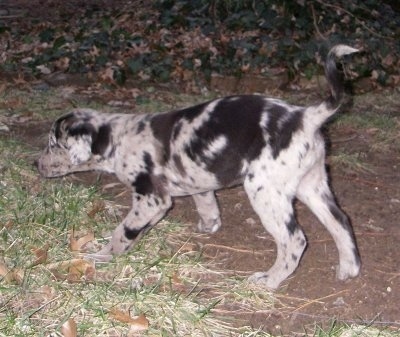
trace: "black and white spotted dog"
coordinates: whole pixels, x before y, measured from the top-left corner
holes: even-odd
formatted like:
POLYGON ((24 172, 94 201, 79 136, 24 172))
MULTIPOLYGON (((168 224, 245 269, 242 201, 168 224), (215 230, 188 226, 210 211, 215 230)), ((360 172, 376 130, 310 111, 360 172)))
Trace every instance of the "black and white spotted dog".
POLYGON ((77 109, 61 117, 53 124, 49 137, 49 143, 36 163, 39 171, 43 177, 55 177, 78 171, 99 170, 115 174, 119 180, 132 188, 133 199, 132 208, 127 216, 115 230, 111 240, 96 256, 100 259, 109 260, 112 255, 126 252, 136 240, 160 221, 172 204, 172 197, 192 195, 201 219, 197 228, 203 232, 216 232, 221 225, 220 215, 214 191, 230 186, 242 184, 254 209, 259 216, 264 227, 275 239, 277 247, 277 259, 268 272, 256 272, 249 279, 272 289, 277 288, 296 268, 306 246, 306 239, 295 218, 293 207, 294 197, 298 199, 309 207, 331 234, 338 248, 340 262, 337 271, 337 277, 341 280, 357 276, 360 270, 360 260, 352 229, 347 217, 339 208, 329 187, 325 165, 325 146, 320 131, 322 124, 337 111, 342 102, 343 86, 341 77, 336 67, 336 58, 358 51, 343 44, 331 48, 324 67, 332 95, 320 104, 307 107, 290 105, 280 100, 268 98, 258 95, 242 95, 216 99, 187 109, 155 114, 107 114, 88 109, 77 109))

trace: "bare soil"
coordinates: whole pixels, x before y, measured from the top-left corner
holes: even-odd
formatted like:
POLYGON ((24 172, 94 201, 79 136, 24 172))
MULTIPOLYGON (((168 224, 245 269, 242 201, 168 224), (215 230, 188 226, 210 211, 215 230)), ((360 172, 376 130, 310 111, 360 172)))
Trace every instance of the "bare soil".
MULTIPOLYGON (((251 325, 262 328, 274 334, 291 334, 295 332, 314 331, 316 324, 327 327, 335 320, 350 323, 370 324, 398 329, 400 325, 400 253, 399 245, 400 233, 400 149, 373 149, 370 134, 351 128, 328 127, 326 131, 330 155, 354 150, 362 152, 369 171, 345 170, 337 165, 330 165, 331 184, 341 206, 352 220, 363 263, 361 276, 343 283, 335 279, 335 267, 338 262, 338 254, 332 238, 308 209, 300 203, 296 203, 297 217, 308 238, 308 247, 296 272, 276 292, 277 301, 274 310, 236 316, 234 308, 227 308, 237 320, 238 325, 251 325)), ((257 216, 252 209, 242 188, 238 187, 217 192, 223 223, 222 228, 215 234, 192 239, 203 251, 204 258, 219 263, 221 267, 243 277, 269 268, 275 259, 275 245, 272 239, 264 230, 257 216)), ((17 125, 12 128, 10 135, 21 140, 39 150, 44 146, 51 121, 42 121, 23 126, 17 125)), ((168 217, 188 224, 195 230, 198 218, 191 197, 176 198, 174 208, 169 212, 168 217)), ((76 175, 80 181, 88 184, 94 181, 95 174, 76 175)), ((128 192, 117 200, 128 205, 130 201, 128 192)), ((102 176, 104 183, 109 182, 112 177, 102 176)), ((387 107, 393 111, 398 112, 398 107, 387 107)), ((363 113, 353 106, 353 112, 363 113)), ((121 192, 116 190, 115 195, 121 192)))

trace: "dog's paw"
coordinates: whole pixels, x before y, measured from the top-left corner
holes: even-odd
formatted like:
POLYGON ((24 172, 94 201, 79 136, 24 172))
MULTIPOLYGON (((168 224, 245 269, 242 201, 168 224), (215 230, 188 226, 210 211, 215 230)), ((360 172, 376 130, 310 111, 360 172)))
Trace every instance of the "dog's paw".
POLYGON ((354 263, 348 263, 344 265, 338 265, 336 268, 336 278, 341 281, 344 281, 348 279, 353 278, 359 275, 360 271, 360 264, 354 263))
POLYGON ((112 249, 112 245, 111 244, 107 244, 99 251, 95 253, 91 253, 83 255, 84 259, 91 260, 97 262, 109 262, 112 260, 113 256, 111 253, 112 249))
POLYGON ((271 277, 268 273, 264 272, 257 272, 253 274, 248 278, 249 282, 253 283, 269 290, 275 290, 279 287, 280 281, 278 282, 271 277))
POLYGON ((202 220, 200 220, 197 226, 199 232, 202 233, 214 233, 218 231, 218 230, 221 226, 221 222, 220 218, 216 218, 218 219, 213 219, 209 221, 206 223, 202 220))

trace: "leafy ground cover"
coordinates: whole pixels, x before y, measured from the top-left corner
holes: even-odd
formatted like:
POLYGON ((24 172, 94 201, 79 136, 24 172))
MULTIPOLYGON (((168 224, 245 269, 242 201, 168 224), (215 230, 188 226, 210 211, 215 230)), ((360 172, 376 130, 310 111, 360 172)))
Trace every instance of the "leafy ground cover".
POLYGON ((16 1, 4 8, 6 15, 0 16, 0 34, 2 47, 1 64, 3 71, 34 77, 54 74, 56 72, 79 73, 102 81, 121 84, 132 79, 184 83, 191 89, 209 82, 213 74, 243 76, 250 73, 269 77, 280 73, 284 79, 280 85, 288 85, 288 80, 304 77, 309 79, 321 72, 320 63, 329 47, 335 43, 348 43, 365 51, 364 61, 353 70, 363 78, 367 77, 376 85, 395 85, 399 83, 398 69, 400 60, 400 48, 397 42, 400 34, 400 16, 395 5, 379 1, 290 1, 272 0, 255 2, 251 0, 228 1, 224 0, 204 1, 161 0, 147 1, 68 1, 53 0, 45 3, 39 1, 25 2, 16 1))

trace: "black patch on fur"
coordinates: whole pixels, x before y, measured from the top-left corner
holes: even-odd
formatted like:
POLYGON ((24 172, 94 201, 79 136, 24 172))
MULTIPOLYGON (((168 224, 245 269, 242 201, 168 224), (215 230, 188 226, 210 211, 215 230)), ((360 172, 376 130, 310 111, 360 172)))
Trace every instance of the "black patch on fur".
POLYGON ((73 119, 74 115, 73 113, 69 113, 65 115, 60 117, 55 121, 54 126, 54 133, 57 140, 60 139, 60 138, 62 134, 61 127, 63 124, 67 124, 68 125, 63 126, 67 128, 69 123, 65 123, 69 120, 73 119))
POLYGON ((103 155, 107 149, 111 142, 111 126, 107 124, 100 126, 99 130, 91 136, 93 137, 92 142, 91 150, 93 154, 96 154, 103 155))
POLYGON ((291 214, 291 218, 290 219, 286 224, 286 226, 290 234, 293 235, 298 228, 298 225, 296 220, 294 214, 291 214))
POLYGON ((130 240, 134 240, 140 233, 143 230, 139 229, 130 229, 126 227, 124 227, 124 233, 126 238, 130 240))
POLYGON ((325 199, 327 202, 328 207, 330 211, 334 217, 342 226, 345 229, 350 233, 352 234, 352 228, 350 224, 349 218, 347 216, 337 205, 333 197, 334 196, 330 196, 324 195, 325 199))
POLYGON ((146 171, 141 172, 137 175, 135 180, 132 184, 132 186, 138 194, 143 195, 155 194, 159 196, 163 196, 165 192, 164 187, 166 178, 162 175, 154 175, 153 172, 155 164, 154 163, 151 156, 148 152, 144 151, 143 156, 144 170, 146 171))
POLYGON ((353 251, 353 252, 357 266, 360 266, 361 264, 361 258, 359 254, 359 252, 356 246, 355 248, 354 246, 353 251))
POLYGON ((132 184, 132 186, 138 194, 143 195, 147 195, 153 193, 154 189, 150 174, 145 172, 140 172, 137 176, 135 180, 132 184))
POLYGON ((270 104, 272 105, 268 107, 268 119, 266 127, 266 130, 269 136, 269 145, 271 146, 273 158, 276 159, 279 155, 281 151, 289 147, 293 134, 297 131, 302 128, 302 124, 304 109, 300 108, 297 110, 289 112, 285 106, 274 103, 270 104))
POLYGON ((149 153, 145 151, 143 154, 143 160, 145 164, 146 173, 147 172, 151 174, 153 171, 154 167, 154 163, 152 159, 150 154, 149 153))
POLYGON ((145 128, 145 124, 146 125, 144 121, 140 121, 137 125, 137 128, 136 133, 138 134, 142 132, 145 128))
POLYGON ((142 231, 146 231, 146 229, 150 226, 148 223, 147 225, 140 229, 129 229, 128 227, 124 226, 124 231, 125 237, 129 240, 133 240, 137 238, 142 231))
POLYGON ((334 196, 329 194, 330 195, 324 195, 324 198, 327 203, 328 207, 330 211, 334 217, 350 235, 354 243, 355 247, 353 251, 356 262, 360 265, 361 261, 358 250, 356 246, 356 241, 355 237, 354 232, 349 219, 345 213, 339 208, 334 198, 334 196))
POLYGON ((237 96, 227 97, 221 100, 210 113, 210 119, 194 132, 194 137, 184 150, 191 159, 198 163, 205 163, 208 170, 215 174, 221 186, 231 185, 238 182, 242 179, 240 172, 242 168, 243 160, 251 161, 259 156, 265 143, 259 123, 265 104, 264 100, 261 96, 251 95, 237 96), (221 136, 227 137, 227 145, 221 152, 212 158, 205 156, 204 152, 212 142, 221 136))
POLYGON ((182 123, 180 122, 178 122, 174 127, 172 134, 172 140, 176 140, 178 138, 179 134, 181 131, 182 127, 182 123))
POLYGON ((179 120, 184 119, 190 122, 202 113, 205 107, 209 103, 204 103, 199 105, 180 110, 168 112, 166 113, 156 114, 151 117, 150 126, 156 139, 162 144, 164 152, 163 155, 164 162, 168 161, 170 157, 170 143, 172 136, 175 140, 178 135, 182 125, 179 122, 179 120))
POLYGON ((96 132, 96 131, 94 127, 91 123, 85 122, 81 122, 83 123, 78 123, 80 124, 70 126, 68 130, 68 134, 73 137, 80 137, 84 135, 88 135, 93 136, 96 132))
POLYGON ((172 158, 174 164, 177 169, 182 176, 184 177, 186 176, 186 172, 183 166, 182 161, 180 156, 176 154, 174 154, 172 158))

